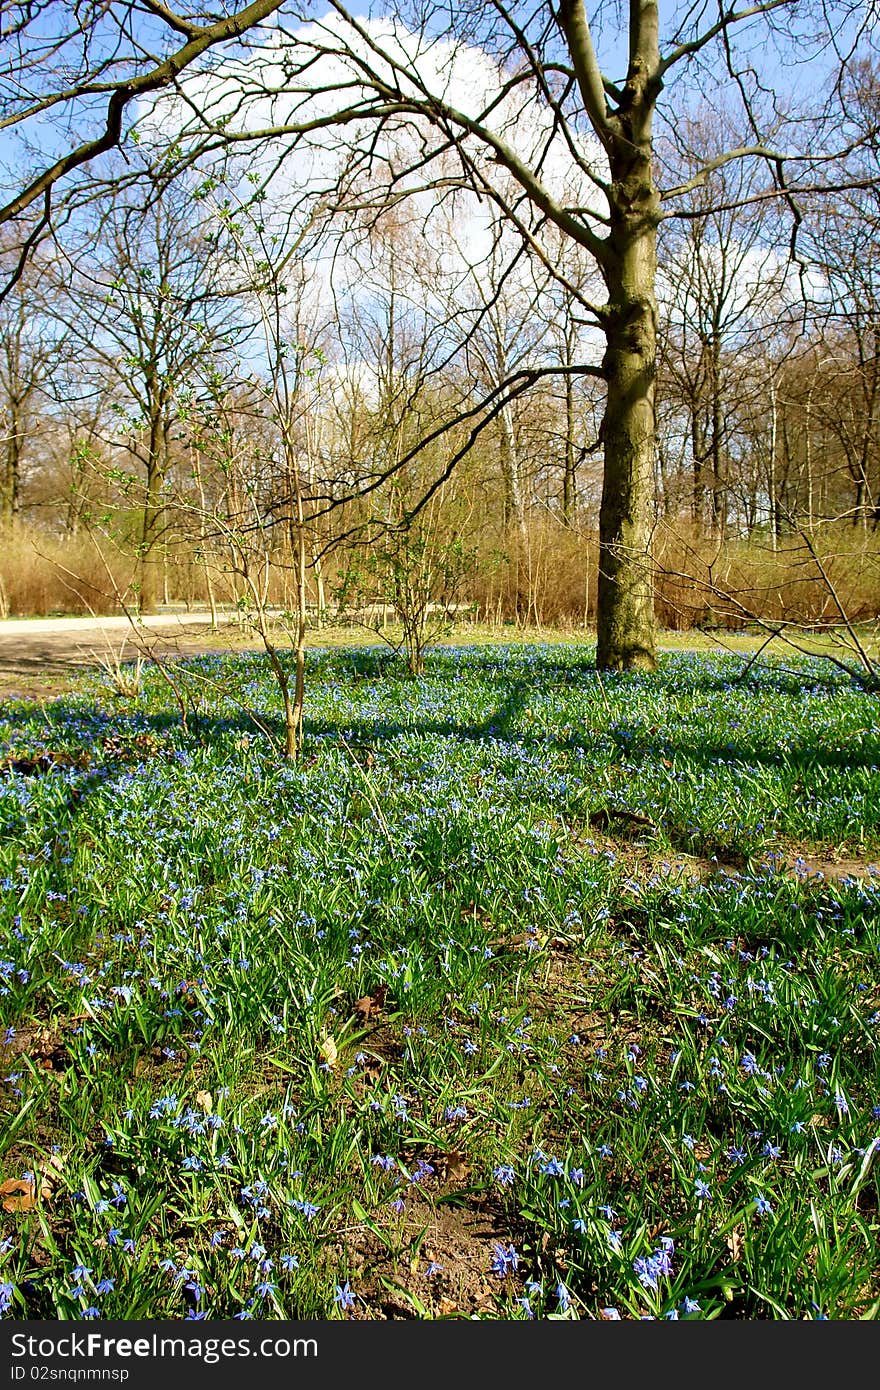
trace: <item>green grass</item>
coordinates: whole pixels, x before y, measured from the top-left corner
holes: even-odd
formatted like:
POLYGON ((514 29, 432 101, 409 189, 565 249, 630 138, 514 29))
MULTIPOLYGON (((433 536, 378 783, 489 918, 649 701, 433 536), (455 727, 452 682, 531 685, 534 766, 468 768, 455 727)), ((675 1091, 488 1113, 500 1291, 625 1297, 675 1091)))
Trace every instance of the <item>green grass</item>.
POLYGON ((597 677, 580 645, 436 649, 418 682, 378 648, 309 653, 305 760, 280 765, 244 710, 277 720, 279 704, 263 658, 196 658, 199 724, 182 733, 164 683, 151 671, 137 700, 119 701, 94 677, 43 709, 9 704, 0 732, 7 765, 0 781, 4 1134, 0 1178, 23 1184, 2 1222, 2 1301, 9 1317, 465 1317, 874 1318, 880 1306, 876 1269, 880 903, 880 787, 877 700, 821 661, 755 666, 742 681, 743 658, 695 651, 665 654, 658 676, 597 677), (840 856, 865 866, 835 877, 840 856))

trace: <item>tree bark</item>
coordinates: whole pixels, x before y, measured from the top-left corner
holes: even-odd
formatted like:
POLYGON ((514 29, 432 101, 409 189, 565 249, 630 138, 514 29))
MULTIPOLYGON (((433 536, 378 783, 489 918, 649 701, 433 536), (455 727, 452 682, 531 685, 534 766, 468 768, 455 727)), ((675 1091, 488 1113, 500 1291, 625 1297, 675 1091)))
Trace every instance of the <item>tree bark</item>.
POLYGON ((608 155, 612 178, 608 250, 603 268, 608 294, 604 374, 608 390, 603 424, 604 470, 599 532, 600 540, 597 610, 597 668, 602 669, 656 669, 656 656, 651 557, 654 500, 655 394, 657 349, 656 250, 659 201, 653 177, 650 125, 655 93, 656 54, 642 52, 633 56, 627 85, 628 113, 608 155))

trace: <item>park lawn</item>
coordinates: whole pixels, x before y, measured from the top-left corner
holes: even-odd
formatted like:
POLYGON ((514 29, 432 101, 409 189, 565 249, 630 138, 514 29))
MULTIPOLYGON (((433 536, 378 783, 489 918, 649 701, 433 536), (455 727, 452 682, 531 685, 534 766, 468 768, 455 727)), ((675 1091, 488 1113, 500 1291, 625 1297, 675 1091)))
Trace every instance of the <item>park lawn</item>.
POLYGON ((168 684, 147 669, 139 696, 122 700, 101 675, 84 676, 52 704, 8 702, 0 722, 3 1139, 0 1143, 0 1304, 9 1318, 217 1318, 874 1318, 880 1309, 877 1251, 880 1112, 880 734, 877 698, 828 662, 686 650, 664 652, 658 675, 596 675, 584 644, 526 643, 436 648, 416 681, 382 648, 310 651, 304 757, 296 766, 278 758, 255 721, 271 730, 280 706, 265 657, 196 656, 180 668, 200 707, 182 729, 168 684))

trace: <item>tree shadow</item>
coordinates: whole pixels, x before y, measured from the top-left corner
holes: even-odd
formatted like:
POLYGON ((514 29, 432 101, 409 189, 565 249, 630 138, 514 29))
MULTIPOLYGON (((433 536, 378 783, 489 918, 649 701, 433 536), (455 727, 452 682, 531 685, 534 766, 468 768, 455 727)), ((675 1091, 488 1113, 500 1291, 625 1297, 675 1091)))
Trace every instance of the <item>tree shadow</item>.
MULTIPOLYGON (((655 675, 596 673, 591 648, 514 646, 432 649, 426 676, 415 680, 407 676, 399 656, 381 647, 310 651, 307 681, 332 679, 347 686, 361 687, 364 682, 390 682, 418 693, 465 671, 505 685, 503 696, 483 719, 354 717, 350 710, 337 722, 304 717, 305 742, 342 741, 353 747, 376 747, 412 735, 511 744, 532 749, 602 753, 606 760, 683 762, 688 766, 704 768, 727 762, 752 766, 785 766, 801 773, 820 768, 848 770, 875 765, 880 757, 880 743, 876 739, 857 749, 825 748, 815 744, 783 750, 745 731, 739 737, 707 740, 701 733, 698 715, 673 736, 624 725, 627 704, 619 696, 644 689, 676 695, 738 690, 746 702, 750 690, 766 692, 769 681, 762 671, 742 684, 732 682, 730 673, 713 670, 702 656, 695 669, 676 659, 655 675), (517 722, 531 699, 549 684, 593 692, 602 717, 599 727, 561 731, 520 729, 517 722)), ((281 742, 284 728, 279 713, 256 706, 265 699, 268 688, 261 679, 267 664, 262 653, 235 653, 222 657, 209 653, 174 662, 184 675, 189 667, 224 671, 224 695, 240 680, 241 709, 222 715, 210 712, 211 690, 196 691, 197 722, 185 732, 185 741, 210 745, 245 735, 264 737, 263 728, 281 742)), ((53 740, 93 742, 116 734, 123 739, 147 732, 163 739, 180 726, 180 716, 173 709, 145 710, 120 704, 118 711, 85 704, 82 692, 69 701, 63 697, 40 705, 25 698, 17 702, 22 718, 38 714, 44 727, 43 746, 51 753, 53 740)), ((805 687, 794 673, 773 673, 772 689, 785 693, 802 693, 805 687)), ((820 678, 810 669, 809 691, 840 690, 840 677, 820 678)))

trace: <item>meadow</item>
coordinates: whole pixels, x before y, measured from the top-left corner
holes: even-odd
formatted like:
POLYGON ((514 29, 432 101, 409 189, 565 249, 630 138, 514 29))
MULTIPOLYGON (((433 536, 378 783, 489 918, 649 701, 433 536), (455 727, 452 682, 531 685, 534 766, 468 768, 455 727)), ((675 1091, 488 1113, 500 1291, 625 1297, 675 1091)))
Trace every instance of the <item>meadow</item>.
POLYGON ((184 729, 161 674, 147 667, 138 693, 122 698, 102 672, 81 677, 55 702, 8 701, 0 715, 0 1105, 0 1307, 7 1318, 875 1319, 880 1311, 877 1258, 880 1127, 880 737, 877 697, 819 658, 761 661, 703 650, 666 652, 657 675, 597 675, 585 645, 517 644, 433 649, 418 680, 377 647, 309 652, 304 759, 280 761, 246 711, 271 727, 279 704, 265 657, 200 655, 186 663, 201 708, 184 729))

